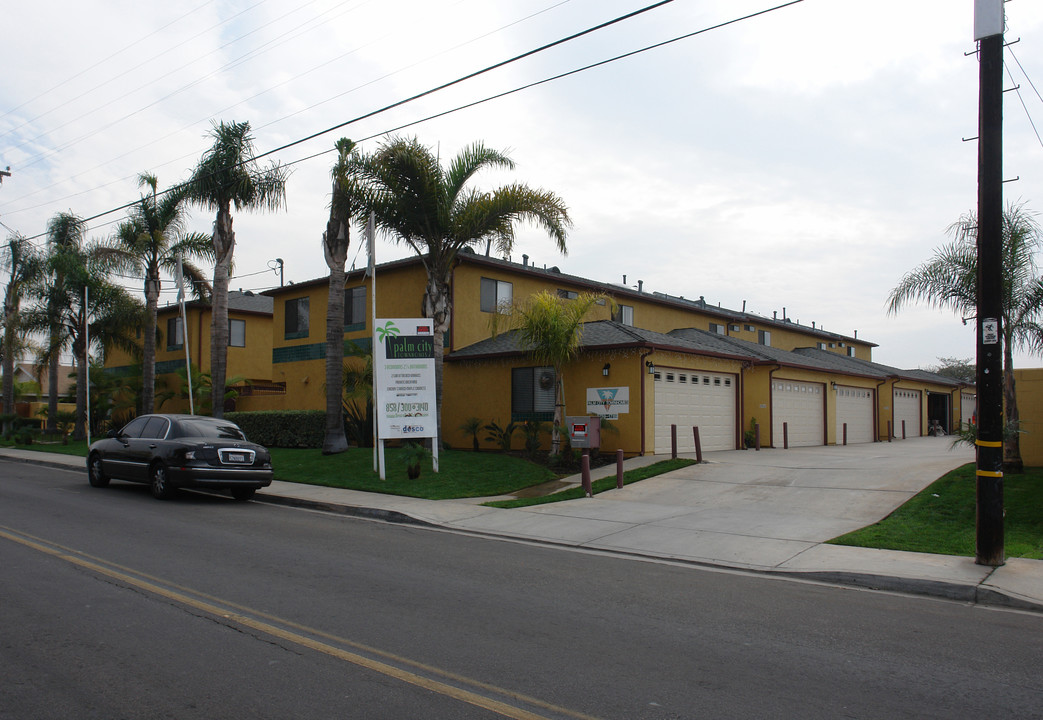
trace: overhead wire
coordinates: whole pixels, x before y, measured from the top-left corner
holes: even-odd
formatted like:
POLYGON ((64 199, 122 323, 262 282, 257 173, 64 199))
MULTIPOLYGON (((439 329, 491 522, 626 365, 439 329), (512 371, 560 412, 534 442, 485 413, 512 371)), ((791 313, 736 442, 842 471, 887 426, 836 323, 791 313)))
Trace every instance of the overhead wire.
MULTIPOLYGON (((660 1, 502 61, 409 97, 256 155, 251 160, 258 160, 309 141, 443 90, 504 66, 673 2, 673 0, 660 1)), ((518 92, 680 41, 789 7, 803 2, 803 0, 790 0, 780 4, 669 39, 537 81, 407 123, 369 136, 360 141, 368 140, 518 92)), ((85 223, 131 207, 139 203, 139 199, 84 218, 85 223)), ((332 152, 336 149, 328 149, 282 164, 288 167, 332 152)), ((163 195, 185 185, 181 183, 158 192, 163 195)), ((39 233, 26 239, 33 240, 41 238, 46 233, 39 233)))
MULTIPOLYGON (((1004 61, 1004 67, 1009 77, 1031 127, 1036 136, 1039 143, 1043 148, 1043 139, 1033 120, 1032 115, 1024 99, 1020 90, 1020 86, 1015 79, 1008 65, 1004 61)), ((1028 82, 1039 98, 1043 100, 1031 79, 1008 45, 1007 49, 1028 82)))

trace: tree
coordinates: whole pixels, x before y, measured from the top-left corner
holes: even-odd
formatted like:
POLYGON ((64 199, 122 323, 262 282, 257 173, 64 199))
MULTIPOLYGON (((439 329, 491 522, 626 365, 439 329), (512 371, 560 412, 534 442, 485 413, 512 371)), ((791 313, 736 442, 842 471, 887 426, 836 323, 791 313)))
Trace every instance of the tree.
POLYGON ((116 267, 143 275, 147 320, 143 335, 141 408, 143 413, 153 413, 155 408, 155 369, 158 303, 161 286, 161 270, 173 276, 178 270, 178 261, 182 258, 182 273, 190 279, 190 289, 194 297, 201 299, 209 295, 210 287, 201 270, 191 262, 195 259, 213 260, 213 248, 210 237, 204 234, 186 232, 186 201, 184 185, 160 195, 157 191, 158 180, 152 174, 140 174, 138 187, 147 187, 151 192, 132 208, 127 219, 117 227, 113 245, 104 249, 116 267))
POLYGON ((232 210, 278 210, 285 205, 287 176, 284 169, 274 162, 263 168, 256 162, 249 122, 223 122, 215 122, 211 134, 213 145, 202 157, 187 184, 186 190, 189 201, 216 213, 212 238, 215 264, 212 287, 211 350, 211 390, 212 410, 214 417, 222 417, 227 368, 227 350, 229 338, 228 313, 228 286, 235 245, 232 210))
POLYGON ((952 357, 938 357, 939 364, 926 368, 926 369, 939 375, 956 380, 961 382, 973 384, 976 382, 976 364, 971 358, 963 359, 952 357))
MULTIPOLYGON (((24 348, 24 335, 21 331, 22 326, 20 314, 22 300, 43 271, 42 259, 32 244, 23 237, 16 235, 8 239, 1 262, 3 270, 9 272, 9 279, 4 297, 3 335, 0 341, 0 356, 3 364, 2 369, 3 375, 2 390, 3 400, 2 415, 13 416, 15 395, 14 380, 14 364, 19 351, 24 348)), ((11 422, 5 422, 3 430, 6 433, 10 431, 11 422)))
POLYGON ((533 189, 523 184, 512 184, 487 192, 469 188, 468 181, 483 168, 514 169, 514 162, 506 154, 486 148, 479 142, 465 148, 443 169, 437 155, 415 139, 393 138, 379 147, 375 153, 359 160, 358 169, 360 181, 371 194, 368 201, 378 227, 396 240, 406 245, 421 258, 427 275, 427 281, 421 305, 422 316, 432 320, 434 339, 436 409, 440 429, 442 401, 444 336, 452 315, 451 277, 458 253, 486 242, 495 242, 500 255, 509 256, 514 245, 516 223, 521 220, 533 222, 548 233, 563 254, 566 250, 566 235, 571 223, 565 203, 552 192, 533 189))
POLYGON ((582 293, 571 299, 566 299, 545 290, 533 295, 511 311, 511 321, 518 329, 520 343, 537 364, 553 366, 555 379, 555 407, 552 434, 552 453, 557 454, 560 449, 560 430, 564 425, 565 410, 564 395, 564 368, 578 353, 581 345, 582 325, 583 319, 595 304, 605 299, 602 294, 582 293))
POLYGON ((345 265, 350 242, 350 228, 352 223, 364 214, 363 196, 353 173, 355 145, 350 139, 342 138, 336 142, 338 158, 332 170, 332 193, 329 219, 323 237, 323 250, 326 263, 330 270, 326 327, 326 428, 322 451, 324 455, 342 452, 348 448, 342 405, 342 389, 344 368, 345 284, 345 265))
MULTIPOLYGON (((1013 363, 1013 350, 1024 348, 1037 353, 1043 350, 1043 279, 1039 276, 1034 254, 1043 246, 1040 227, 1033 214, 1022 204, 1009 204, 1004 214, 1002 246, 1003 260, 1002 336, 1005 419, 1007 427, 1016 429, 1019 422, 1013 363)), ((889 296, 887 312, 894 314, 911 302, 923 302, 938 308, 947 308, 964 317, 977 317, 977 218, 969 212, 948 228, 953 241, 937 249, 931 259, 905 275, 889 296)), ((1018 473, 1023 469, 1018 432, 1008 434, 1004 444, 1004 470, 1018 473)))

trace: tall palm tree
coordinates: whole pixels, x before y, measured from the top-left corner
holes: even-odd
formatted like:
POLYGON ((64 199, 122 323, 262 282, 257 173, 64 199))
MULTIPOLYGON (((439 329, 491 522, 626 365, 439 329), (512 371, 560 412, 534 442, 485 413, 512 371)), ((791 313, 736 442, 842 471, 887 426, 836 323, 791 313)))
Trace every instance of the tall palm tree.
POLYGON ((465 148, 443 169, 436 154, 416 139, 392 138, 359 162, 358 174, 372 196, 369 201, 379 228, 410 248, 421 258, 427 274, 427 282, 421 305, 422 316, 433 320, 437 416, 441 422, 444 338, 452 314, 451 279, 457 256, 463 249, 492 241, 501 255, 509 255, 514 245, 516 223, 521 220, 533 222, 546 231, 562 253, 567 252, 566 236, 571 224, 564 201, 552 192, 534 189, 522 184, 511 184, 486 193, 469 187, 468 183, 482 168, 514 169, 514 161, 506 155, 477 143, 465 148))
MULTIPOLYGON (((0 340, 0 355, 3 365, 2 369, 3 375, 2 387, 3 401, 2 415, 9 416, 14 415, 14 364, 16 356, 24 346, 20 313, 22 301, 43 270, 43 262, 34 245, 21 236, 16 235, 8 239, 3 249, 0 265, 4 271, 9 272, 9 278, 4 297, 3 336, 0 340)), ((10 429, 8 421, 3 429, 6 433, 10 429)))
POLYGON ((212 260, 214 252, 210 237, 204 234, 186 232, 185 225, 187 217, 184 186, 180 186, 160 196, 157 191, 158 179, 152 174, 140 174, 139 186, 151 190, 131 210, 128 218, 117 227, 113 245, 104 249, 116 266, 143 275, 147 321, 143 338, 143 352, 141 405, 143 413, 153 413, 155 406, 155 374, 158 303, 161 286, 160 271, 175 275, 181 258, 182 272, 189 278, 192 295, 198 299, 209 296, 210 286, 203 273, 192 261, 196 259, 212 260))
POLYGON ((557 454, 560 449, 560 429, 565 425, 564 379, 564 367, 578 355, 581 343, 583 318, 600 301, 605 299, 603 295, 594 293, 582 293, 570 300, 544 290, 533 295, 511 311, 510 320, 518 328, 521 344, 537 364, 553 366, 555 379, 555 409, 552 433, 552 453, 557 454))
POLYGON ((204 153, 187 184, 187 196, 191 202, 216 213, 212 237, 214 256, 211 335, 211 382, 212 412, 215 417, 223 417, 229 335, 228 318, 228 286, 235 245, 232 210, 277 210, 285 206, 287 174, 283 168, 274 163, 262 168, 255 159, 253 140, 248 122, 222 122, 215 122, 211 134, 213 145, 204 153))
MULTIPOLYGON (((1009 205, 1004 213, 1002 242, 1003 266, 1002 330, 1004 366, 1004 401, 1007 427, 1016 431, 1004 434, 1004 469, 1010 472, 1021 472, 1023 465, 1017 428, 1019 420, 1014 377, 1013 350, 1024 348, 1037 353, 1043 352, 1043 283, 1038 271, 1034 255, 1043 247, 1043 234, 1033 214, 1022 203, 1009 205)), ((888 312, 894 314, 911 302, 923 302, 933 307, 949 309, 962 316, 977 316, 977 218, 972 212, 962 217, 947 230, 954 240, 935 251, 932 258, 904 276, 888 297, 888 312)))
POLYGON ((356 150, 355 143, 345 137, 336 142, 338 159, 332 170, 332 193, 329 219, 323 237, 323 250, 326 263, 330 270, 326 327, 326 430, 322 451, 324 455, 343 452, 348 447, 342 405, 342 387, 344 370, 345 282, 345 265, 350 242, 350 225, 364 214, 365 203, 353 169, 356 164, 353 160, 356 150))

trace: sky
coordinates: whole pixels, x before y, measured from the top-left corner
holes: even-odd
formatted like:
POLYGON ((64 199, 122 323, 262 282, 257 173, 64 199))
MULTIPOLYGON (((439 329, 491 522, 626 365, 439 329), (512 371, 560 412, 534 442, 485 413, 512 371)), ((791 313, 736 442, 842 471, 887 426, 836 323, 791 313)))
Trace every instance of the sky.
MULTIPOLYGON (((770 10, 784 0, 678 0, 387 111, 379 109, 652 4, 649 0, 189 0, 184 3, 53 0, 47 3, 9 3, 4 11, 6 72, 0 75, 0 167, 11 166, 0 187, 0 234, 16 232, 42 243, 48 219, 59 211, 95 216, 140 198, 137 175, 151 171, 164 189, 186 178, 210 144, 213 121, 249 121, 260 154, 361 117, 368 117, 269 156, 290 168, 285 212, 235 215, 236 257, 232 287, 259 291, 279 284, 274 259, 282 258, 287 283, 326 276, 320 239, 327 219, 335 139, 348 136, 370 152, 390 134, 417 136, 446 160, 474 141, 509 153, 518 166, 475 177, 478 189, 517 181, 556 192, 568 205, 573 222, 564 258, 541 230, 521 225, 512 257, 602 282, 643 284, 643 288, 770 316, 774 313, 878 344, 873 360, 902 368, 931 367, 942 357, 974 358, 974 327, 949 311, 913 306, 892 317, 885 311, 889 291, 948 238, 947 228, 976 205, 978 75, 970 0, 808 0, 770 10), (693 32, 691 37, 430 120, 424 118, 693 32)), ((1043 2, 1007 2, 1007 88, 1004 110, 1005 198, 1043 212, 1043 145, 1032 124, 1043 126, 1043 2)), ((126 213, 122 211, 91 220, 89 238, 105 239, 126 213)), ((409 250, 385 237, 376 245, 378 263, 408 256, 409 250)), ((213 217, 193 208, 189 229, 210 233, 213 217)), ((364 243, 353 240, 348 263, 366 264, 364 243)), ((1043 358, 1018 354, 1017 366, 1041 366, 1043 358)))

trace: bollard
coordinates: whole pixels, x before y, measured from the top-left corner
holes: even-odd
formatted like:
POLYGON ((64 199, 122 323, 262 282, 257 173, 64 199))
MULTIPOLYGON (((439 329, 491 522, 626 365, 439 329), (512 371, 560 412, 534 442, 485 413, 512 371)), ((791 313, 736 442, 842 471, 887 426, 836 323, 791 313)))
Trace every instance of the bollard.
POLYGON ((906 438, 906 421, 902 419, 902 439, 905 440, 906 438))
POLYGON ((694 444, 695 445, 696 459, 697 463, 702 463, 703 461, 700 437, 699 430, 698 426, 693 426, 694 444))
POLYGON ((593 498, 590 470, 590 464, 589 449, 584 449, 582 456, 582 473, 581 477, 582 481, 582 486, 587 497, 593 498))
POLYGON ((677 428, 676 424, 671 424, 671 458, 676 459, 678 455, 677 448, 677 428))
POLYGON ((788 450, 788 422, 783 422, 783 448, 788 450))
POLYGON ((616 485, 617 489, 621 489, 624 487, 623 474, 624 474, 623 467, 623 449, 617 449, 616 460, 617 467, 616 472, 616 485))
POLYGON ((888 420, 887 425, 887 440, 888 442, 892 442, 892 434, 893 436, 892 427, 892 422, 888 420))
POLYGON ((843 422, 843 444, 845 447, 848 443, 848 424, 843 422))
POLYGON ((760 423, 754 425, 755 445, 755 450, 758 451, 761 449, 760 423))

